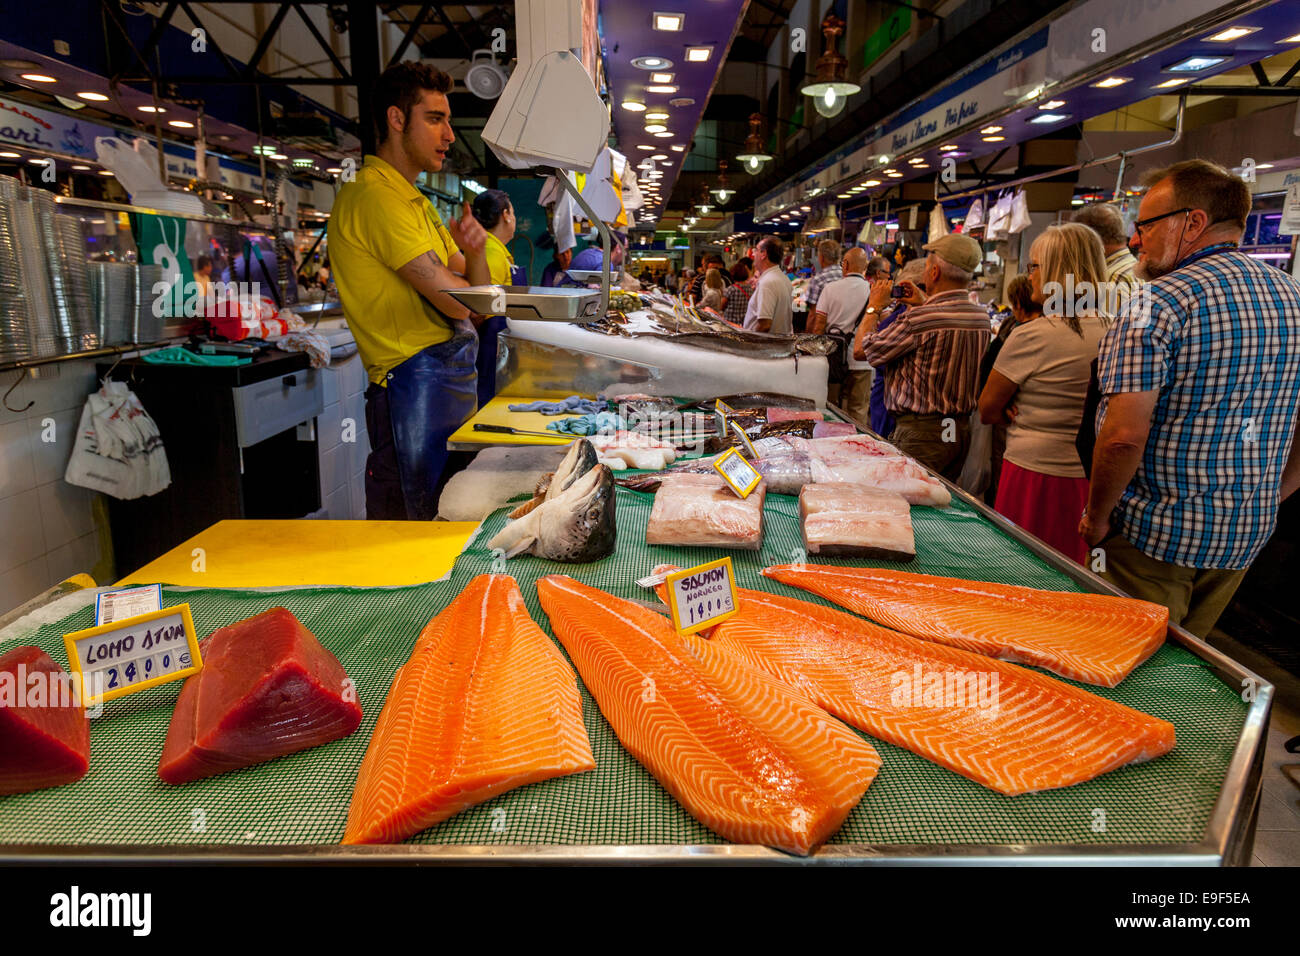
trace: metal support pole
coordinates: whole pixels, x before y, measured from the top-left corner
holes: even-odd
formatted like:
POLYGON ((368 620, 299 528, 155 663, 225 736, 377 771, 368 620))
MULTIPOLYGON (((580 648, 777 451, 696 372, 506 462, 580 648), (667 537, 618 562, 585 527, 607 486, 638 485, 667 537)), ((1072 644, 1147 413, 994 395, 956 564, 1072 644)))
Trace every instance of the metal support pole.
POLYGON ((612 266, 612 242, 608 226, 598 217, 576 188, 569 180, 568 176, 564 170, 555 170, 562 188, 571 195, 596 228, 600 236, 603 250, 603 260, 601 280, 601 299, 597 317, 603 319, 608 309, 611 287, 610 270, 612 266))
POLYGON ((363 154, 374 153, 376 146, 375 119, 372 115, 371 102, 374 87, 380 72, 380 59, 379 40, 375 5, 355 0, 350 0, 347 5, 349 24, 350 63, 352 76, 356 86, 360 124, 359 134, 363 154))

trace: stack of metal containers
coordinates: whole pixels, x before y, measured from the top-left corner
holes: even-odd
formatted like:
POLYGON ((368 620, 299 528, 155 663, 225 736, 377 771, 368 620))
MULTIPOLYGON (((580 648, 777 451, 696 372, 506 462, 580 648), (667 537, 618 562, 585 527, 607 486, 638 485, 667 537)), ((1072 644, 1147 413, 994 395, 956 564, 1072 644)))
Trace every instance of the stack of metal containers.
POLYGON ((18 234, 18 211, 20 183, 12 177, 0 176, 0 362, 20 361, 31 357, 32 351, 28 333, 29 329, 28 318, 30 305, 24 271, 24 261, 20 254, 21 244, 18 234))
POLYGON ((41 189, 28 189, 28 197, 33 207, 50 285, 52 309, 37 325, 37 355, 62 354, 96 348, 98 344, 98 333, 95 328, 90 296, 85 238, 79 218, 58 213, 52 192, 41 189))
POLYGON ((137 267, 129 263, 106 262, 90 262, 89 269, 92 309, 95 318, 101 346, 113 346, 135 341, 137 267))

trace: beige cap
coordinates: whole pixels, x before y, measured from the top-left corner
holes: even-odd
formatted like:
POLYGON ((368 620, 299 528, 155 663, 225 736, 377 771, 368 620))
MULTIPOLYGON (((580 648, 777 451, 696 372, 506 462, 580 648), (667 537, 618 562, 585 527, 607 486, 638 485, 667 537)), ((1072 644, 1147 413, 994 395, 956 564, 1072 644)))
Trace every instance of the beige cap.
POLYGON ((952 265, 969 272, 976 272, 983 258, 981 246, 973 237, 964 234, 950 233, 933 242, 926 244, 922 247, 925 251, 932 252, 952 265))

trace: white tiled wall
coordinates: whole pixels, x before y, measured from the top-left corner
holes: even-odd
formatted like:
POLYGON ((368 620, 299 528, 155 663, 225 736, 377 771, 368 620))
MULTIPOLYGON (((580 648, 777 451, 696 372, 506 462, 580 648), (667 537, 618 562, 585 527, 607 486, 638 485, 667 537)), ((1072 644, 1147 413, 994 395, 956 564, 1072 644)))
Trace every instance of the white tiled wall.
POLYGON ((364 392, 367 385, 367 377, 361 359, 355 355, 346 359, 336 361, 324 370, 324 410, 317 420, 322 509, 321 517, 332 519, 365 519, 364 470, 369 448, 364 409, 364 392))
MULTIPOLYGON (((71 575, 84 571, 97 577, 98 583, 110 583, 113 571, 107 557, 112 552, 107 524, 97 525, 94 505, 101 495, 64 483, 63 476, 86 397, 97 388, 93 361, 62 363, 44 368, 40 379, 24 378, 0 407, 0 614, 8 611, 71 575)), ((9 373, 0 384, 0 393, 9 388, 16 373, 9 373)))

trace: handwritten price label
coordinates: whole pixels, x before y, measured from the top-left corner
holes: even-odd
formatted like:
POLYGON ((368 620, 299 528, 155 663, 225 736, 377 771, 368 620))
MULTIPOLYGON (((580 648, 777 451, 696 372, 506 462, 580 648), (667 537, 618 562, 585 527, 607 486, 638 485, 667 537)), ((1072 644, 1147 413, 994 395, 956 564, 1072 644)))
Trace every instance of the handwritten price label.
POLYGON ((762 476, 735 448, 730 448, 715 461, 713 466, 732 490, 743 500, 759 485, 762 476))
POLYGON ((738 602, 731 557, 725 558, 672 573, 666 579, 668 604, 674 625, 681 632, 694 633, 717 624, 736 613, 738 602))
POLYGON ((70 669, 81 677, 87 707, 198 673, 203 665, 189 605, 181 604, 64 635, 70 669), (91 689, 103 692, 91 695, 91 689))

